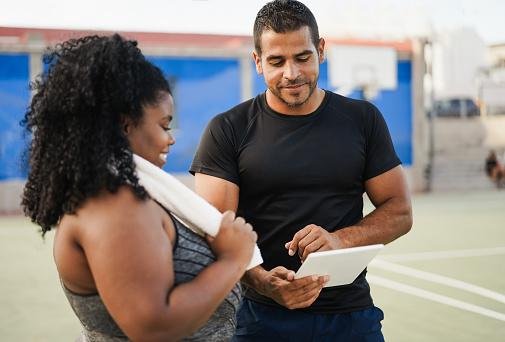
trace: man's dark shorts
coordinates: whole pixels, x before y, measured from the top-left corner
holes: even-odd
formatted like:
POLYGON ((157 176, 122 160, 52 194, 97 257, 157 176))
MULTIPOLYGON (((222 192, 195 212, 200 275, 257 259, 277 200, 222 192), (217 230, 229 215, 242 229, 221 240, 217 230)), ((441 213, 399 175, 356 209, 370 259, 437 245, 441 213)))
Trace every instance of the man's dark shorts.
POLYGON ((239 342, 244 341, 330 341, 360 341, 373 342, 384 341, 381 329, 381 322, 384 317, 382 310, 374 306, 363 310, 345 313, 329 314, 318 314, 264 305, 245 298, 237 314, 238 326, 233 341, 239 342))

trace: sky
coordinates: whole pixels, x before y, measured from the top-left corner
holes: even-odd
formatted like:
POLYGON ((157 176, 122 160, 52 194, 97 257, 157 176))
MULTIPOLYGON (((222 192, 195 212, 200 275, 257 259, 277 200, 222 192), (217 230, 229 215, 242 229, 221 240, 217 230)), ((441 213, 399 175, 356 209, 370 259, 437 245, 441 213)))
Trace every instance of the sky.
MULTIPOLYGON (((146 0, 129 2, 125 0, 88 0, 84 1, 58 0, 5 0, 0 12, 0 26, 133 31, 146 31, 250 35, 255 15, 266 1, 262 0, 146 0)), ((353 37, 379 39, 399 39, 417 36, 429 36, 443 31, 467 27, 474 28, 486 44, 505 43, 505 1, 501 0, 302 0, 313 12, 319 24, 321 36, 338 38, 345 37, 353 37)))

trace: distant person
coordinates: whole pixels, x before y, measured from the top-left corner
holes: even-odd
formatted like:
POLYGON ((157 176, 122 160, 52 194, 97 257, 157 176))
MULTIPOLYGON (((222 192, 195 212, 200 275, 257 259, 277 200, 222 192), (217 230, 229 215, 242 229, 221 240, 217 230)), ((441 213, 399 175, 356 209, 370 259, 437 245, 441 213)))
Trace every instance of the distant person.
POLYGON ((173 341, 187 338, 192 341, 225 341, 231 339, 235 329, 235 312, 240 304, 241 290, 238 282, 251 258, 256 237, 250 225, 230 212, 225 213, 217 237, 205 239, 189 230, 171 214, 154 201, 139 183, 133 159, 133 152, 161 168, 165 164, 170 148, 175 142, 170 132, 174 106, 170 88, 161 71, 144 58, 135 41, 129 41, 116 34, 109 37, 89 36, 64 42, 52 50, 47 60, 50 64, 48 73, 33 85, 36 91, 24 121, 33 138, 29 152, 30 169, 22 200, 25 214, 42 227, 42 235, 56 227, 54 242, 54 258, 65 294, 84 328, 80 341, 173 341))
POLYGON ((254 60, 257 72, 263 75, 267 88, 265 92, 215 117, 205 130, 190 170, 195 174, 195 190, 221 211, 235 210, 254 225, 265 264, 247 271, 242 281, 246 288, 244 301, 238 314, 236 341, 382 341, 381 323, 384 313, 373 304, 365 270, 350 285, 322 288, 328 280, 325 276, 294 279, 294 273, 311 252, 390 242, 410 231, 412 223, 410 197, 401 163, 395 152, 384 118, 378 109, 369 102, 347 98, 318 87, 319 68, 324 59, 325 42, 319 35, 316 21, 310 10, 299 1, 277 0, 268 3, 258 12, 254 25, 254 60), (363 218, 363 195, 365 191, 377 209, 363 218))
POLYGON ((485 160, 485 169, 486 173, 491 180, 495 183, 497 187, 503 187, 505 180, 505 168, 503 164, 498 160, 496 152, 494 150, 490 150, 488 155, 485 160))

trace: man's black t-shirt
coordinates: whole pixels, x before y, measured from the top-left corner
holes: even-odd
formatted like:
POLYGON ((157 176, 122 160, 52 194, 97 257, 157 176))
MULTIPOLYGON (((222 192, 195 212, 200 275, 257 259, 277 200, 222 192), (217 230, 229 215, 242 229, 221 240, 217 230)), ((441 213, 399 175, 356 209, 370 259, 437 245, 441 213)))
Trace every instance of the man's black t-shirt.
MULTIPOLYGON (((378 109, 367 101, 354 100, 326 91, 324 100, 315 112, 301 116, 284 115, 274 111, 267 105, 264 93, 213 118, 205 130, 189 172, 215 176, 237 184, 240 189, 237 215, 241 216, 251 223, 258 235, 258 244, 264 259, 263 267, 268 270, 281 265, 296 272, 301 264, 298 256, 289 256, 284 246, 295 233, 309 224, 315 224, 332 232, 338 229, 355 224, 362 219, 364 182, 397 166, 400 162, 394 150, 386 124, 378 109)), ((324 289, 317 300, 306 310, 316 312, 342 312, 358 310, 373 305, 364 271, 352 284, 324 289)), ((244 296, 265 304, 278 305, 272 300, 248 288, 244 296)))

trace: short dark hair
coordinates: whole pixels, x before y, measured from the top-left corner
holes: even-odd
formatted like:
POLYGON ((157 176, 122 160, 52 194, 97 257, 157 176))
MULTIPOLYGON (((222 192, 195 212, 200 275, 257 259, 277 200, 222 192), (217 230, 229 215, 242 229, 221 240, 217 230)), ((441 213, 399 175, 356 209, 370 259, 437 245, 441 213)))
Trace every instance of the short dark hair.
POLYGON ((123 129, 123 119, 128 118, 137 124, 142 118, 145 106, 159 103, 161 98, 172 92, 161 70, 147 60, 137 46, 137 41, 126 40, 118 34, 110 36, 88 36, 64 42, 49 50, 44 59, 49 66, 49 70, 31 85, 35 93, 22 123, 32 135, 32 140, 28 147, 29 169, 28 179, 24 189, 22 204, 25 214, 41 227, 43 234, 56 225, 64 214, 73 213, 89 198, 104 190, 114 193, 122 186, 129 186, 137 198, 146 200, 147 194, 144 188, 139 184, 129 144, 123 129))
POLYGON ((319 34, 317 22, 314 16, 307 6, 300 2, 295 0, 274 0, 264 5, 257 14, 254 24, 253 34, 255 49, 258 54, 261 54, 261 36, 264 30, 272 30, 277 33, 284 33, 297 30, 304 26, 308 26, 310 30, 312 42, 317 48, 319 41, 319 34))

